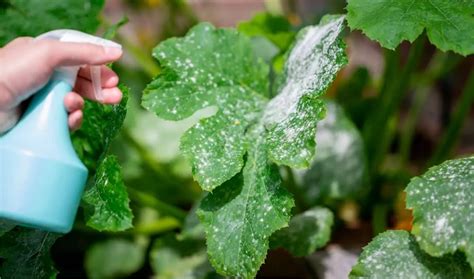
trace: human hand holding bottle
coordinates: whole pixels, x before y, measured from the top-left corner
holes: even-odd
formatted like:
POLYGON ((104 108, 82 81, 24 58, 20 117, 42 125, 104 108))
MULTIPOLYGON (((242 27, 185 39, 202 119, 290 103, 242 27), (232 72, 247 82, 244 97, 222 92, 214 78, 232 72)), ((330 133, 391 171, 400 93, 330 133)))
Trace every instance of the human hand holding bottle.
MULTIPOLYGON (((37 40, 27 37, 22 37, 14 40, 0 50, 0 134, 10 130, 17 122, 21 115, 21 103, 45 85, 49 80, 55 68, 62 66, 91 65, 101 65, 115 61, 121 57, 122 53, 120 49, 85 43, 71 43, 52 40, 37 40)), ((66 95, 64 102, 66 109, 69 113, 68 120, 68 125, 71 130, 79 129, 82 121, 82 110, 84 103, 83 97, 95 100, 94 90, 91 81, 89 66, 80 68, 73 91, 66 95)), ((117 87, 119 78, 112 70, 105 66, 101 66, 102 92, 104 96, 103 103, 110 104, 116 104, 121 101, 122 93, 117 87)))

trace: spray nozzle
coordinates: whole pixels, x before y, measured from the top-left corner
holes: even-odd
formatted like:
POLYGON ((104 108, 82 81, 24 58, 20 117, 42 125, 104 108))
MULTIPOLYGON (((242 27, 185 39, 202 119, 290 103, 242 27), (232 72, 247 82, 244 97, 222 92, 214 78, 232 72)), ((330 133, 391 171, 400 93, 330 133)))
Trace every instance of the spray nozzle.
MULTIPOLYGON (((43 39, 48 39, 57 40, 63 42, 88 43, 99 45, 105 47, 112 47, 122 49, 121 45, 115 42, 98 37, 85 33, 79 31, 66 29, 62 29, 60 30, 56 30, 45 33, 37 37, 38 40, 43 39)), ((90 75, 95 97, 98 101, 103 101, 104 98, 102 93, 100 65, 90 65, 90 75)), ((64 78, 73 85, 75 82, 76 76, 80 66, 70 66, 68 67, 62 67, 57 70, 65 75, 64 78)))

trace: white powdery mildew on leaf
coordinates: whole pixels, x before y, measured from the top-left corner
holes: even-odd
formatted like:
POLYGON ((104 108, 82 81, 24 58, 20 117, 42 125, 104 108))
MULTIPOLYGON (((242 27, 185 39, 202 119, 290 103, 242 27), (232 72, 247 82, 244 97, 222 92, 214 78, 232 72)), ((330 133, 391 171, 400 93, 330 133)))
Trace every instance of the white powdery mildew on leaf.
POLYGON ((122 231, 132 227, 133 214, 129 206, 129 200, 126 188, 123 181, 120 166, 114 156, 107 156, 100 164, 94 177, 95 185, 85 191, 83 198, 84 212, 87 225, 99 231, 122 231))
MULTIPOLYGON (((154 52, 164 71, 144 90, 143 106, 165 119, 178 120, 188 117, 197 110, 211 106, 218 108, 216 114, 202 120, 186 132, 181 139, 181 150, 192 163, 194 177, 203 189, 211 191, 201 204, 198 214, 206 230, 208 252, 212 265, 222 274, 247 278, 255 276, 266 255, 270 236, 277 230, 287 225, 294 201, 281 185, 278 168, 268 162, 268 152, 269 141, 279 144, 280 140, 275 135, 268 135, 262 123, 262 117, 268 101, 268 66, 255 57, 249 39, 232 30, 215 28, 208 23, 196 25, 184 38, 167 40, 159 45, 154 52), (245 166, 242 171, 245 153, 245 166)), ((314 126, 324 112, 323 102, 319 97, 335 76, 327 71, 333 71, 338 67, 326 65, 320 71, 306 72, 308 76, 317 75, 328 81, 317 81, 327 85, 301 95, 297 110, 291 113, 287 123, 279 123, 280 127, 292 127, 298 135, 309 126, 314 126)), ((343 43, 328 29, 330 39, 318 33, 310 33, 309 36, 319 36, 319 40, 306 40, 307 44, 316 44, 313 49, 322 51, 330 60, 329 53, 336 55, 334 61, 324 61, 341 67, 346 62, 343 43)), ((312 157, 315 130, 303 134, 309 138, 307 146, 294 146, 292 152, 303 154, 295 159, 312 157)), ((331 17, 321 25, 338 23, 342 32, 343 17, 331 17)), ((302 76, 305 71, 295 66, 286 71, 297 71, 302 76)), ((306 67, 305 61, 301 60, 301 67, 306 67)), ((298 138, 299 143, 306 140, 298 138)), ((281 140, 283 144, 292 144, 281 140)), ((292 155, 285 150, 285 155, 292 155)))
POLYGON ((268 68, 263 61, 255 58, 249 38, 243 36, 231 29, 217 29, 207 23, 202 23, 191 29, 185 38, 173 38, 165 41, 155 48, 154 54, 163 68, 162 73, 144 90, 143 106, 166 120, 180 120, 188 117, 198 110, 206 107, 215 106, 218 110, 217 114, 201 121, 184 135, 182 139, 181 149, 192 164, 194 177, 204 189, 210 191, 232 177, 242 169, 245 150, 245 129, 257 119, 267 100, 265 96, 268 90, 268 68))
POLYGON ((269 157, 277 163, 299 168, 308 166, 314 154, 314 138, 317 122, 325 115, 324 104, 320 97, 326 90, 335 77, 336 73, 348 62, 344 50, 344 45, 339 37, 344 28, 344 16, 332 16, 322 20, 320 25, 307 27, 298 34, 295 44, 288 54, 278 95, 268 103, 264 113, 264 122, 268 132, 269 157))
POLYGON ((353 268, 350 274, 349 278, 411 278, 416 279, 421 278, 425 279, 436 278, 442 279, 463 278, 472 278, 472 273, 463 256, 459 254, 453 255, 448 255, 441 258, 432 257, 420 249, 414 237, 405 231, 387 231, 374 238, 364 249, 356 264, 353 268))
POLYGON ((218 272, 240 278, 253 278, 266 257, 271 234, 286 225, 290 218, 290 212, 294 203, 289 193, 282 187, 277 166, 267 164, 263 137, 257 137, 263 130, 262 128, 257 135, 255 142, 248 154, 247 160, 242 173, 217 188, 214 192, 207 195, 202 202, 197 214, 204 225, 207 237, 208 254, 211 262, 218 272))
POLYGON ((407 207, 413 209, 414 219, 413 233, 423 249, 432 255, 437 256, 452 253, 458 250, 464 251, 472 267, 474 267, 474 156, 445 162, 440 165, 432 168, 422 176, 412 179, 406 190, 407 194, 407 207))

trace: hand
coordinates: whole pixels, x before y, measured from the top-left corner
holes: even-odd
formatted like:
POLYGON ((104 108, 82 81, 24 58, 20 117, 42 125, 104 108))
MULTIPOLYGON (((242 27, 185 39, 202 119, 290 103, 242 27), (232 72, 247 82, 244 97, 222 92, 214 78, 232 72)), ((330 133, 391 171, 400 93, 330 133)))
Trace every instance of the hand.
MULTIPOLYGON (((119 59, 123 52, 116 48, 110 48, 84 43, 69 43, 50 40, 35 40, 29 37, 22 37, 14 40, 0 50, 0 134, 7 131, 15 125, 21 115, 20 104, 41 88, 48 82, 56 67, 63 66, 83 65, 103 65, 119 59)), ((95 100, 88 66, 79 69, 77 80, 72 92, 67 94, 64 101, 66 109, 69 113, 68 124, 71 130, 79 129, 82 121, 82 110, 84 103, 83 97, 95 100)), ((121 101, 122 93, 117 87, 119 78, 112 70, 105 66, 101 66, 102 83, 104 99, 102 102, 108 104, 116 104, 121 101)))

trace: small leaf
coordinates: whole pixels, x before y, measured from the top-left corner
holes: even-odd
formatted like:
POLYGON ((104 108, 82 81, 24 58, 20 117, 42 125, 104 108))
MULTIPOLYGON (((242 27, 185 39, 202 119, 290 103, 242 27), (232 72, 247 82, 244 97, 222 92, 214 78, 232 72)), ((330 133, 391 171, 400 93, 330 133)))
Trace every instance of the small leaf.
POLYGON ((85 267, 87 272, 88 278, 115 278, 128 276, 139 270, 143 266, 146 251, 145 247, 135 242, 123 239, 110 239, 96 244, 95 244, 87 251, 85 259, 85 267))
POLYGON ((433 278, 444 278, 448 279, 455 278, 472 278, 473 275, 469 266, 461 254, 450 255, 439 258, 433 257, 425 253, 418 245, 414 237, 406 231, 387 231, 374 238, 364 249, 356 264, 353 268, 350 274, 349 278, 424 278, 428 279, 433 278))
POLYGON ((101 163, 96 172, 93 186, 87 189, 83 197, 84 206, 87 225, 100 231, 121 231, 132 227, 133 214, 129 206, 129 198, 123 181, 119 164, 114 156, 107 156, 101 163))
POLYGON ((465 252, 470 264, 474 268, 474 156, 448 161, 431 168, 422 176, 413 178, 406 189, 407 197, 407 207, 413 209, 414 221, 412 232, 416 237, 422 248, 431 255, 436 256, 453 253, 458 250, 465 252))
POLYGON ((0 30, 0 47, 17 37, 22 36, 36 36, 42 33, 56 29, 74 29, 89 33, 94 33, 100 22, 98 16, 104 4, 104 0, 71 0, 55 1, 33 0, 9 0, 0 2, 0 22, 2 22, 2 27, 0 30))
MULTIPOLYGON (((204 242, 203 241, 187 239, 181 240, 176 239, 174 235, 168 235, 155 241, 150 252, 150 263, 157 279, 205 279, 215 273, 209 263, 207 259, 204 242)), ((215 276, 211 278, 219 278, 221 277, 215 276)))
POLYGON ((126 115, 129 92, 128 88, 124 86, 120 86, 123 96, 121 103, 118 105, 106 105, 97 103, 97 102, 88 101, 87 100, 83 111, 84 115, 84 121, 80 129, 74 133, 72 138, 75 149, 78 155, 91 172, 93 173, 104 156, 107 151, 111 141, 115 138, 123 124, 126 115))
POLYGON ((344 16, 325 16, 319 25, 307 27, 298 33, 295 43, 287 55, 284 71, 280 81, 279 94, 268 103, 264 115, 264 122, 267 129, 267 143, 269 155, 274 162, 296 168, 308 167, 314 155, 315 145, 314 137, 318 120, 322 119, 325 112, 324 103, 320 98, 334 79, 337 73, 347 62, 343 41, 339 38, 344 28, 344 16))
POLYGON ((129 202, 128 195, 125 189, 119 165, 114 157, 108 157, 104 158, 108 150, 111 141, 115 138, 123 124, 126 115, 129 92, 128 87, 120 86, 123 96, 121 103, 117 105, 105 105, 94 102, 87 102, 84 111, 84 122, 80 130, 75 133, 73 137, 73 141, 76 151, 81 159, 90 171, 90 175, 96 174, 90 182, 84 194, 82 206, 85 207, 85 217, 87 225, 98 230, 115 231, 125 230, 133 226, 131 223, 133 216, 128 204, 129 202))
POLYGON ((263 132, 259 129, 252 132, 254 143, 247 156, 247 160, 242 172, 207 195, 203 200, 197 213, 205 228, 207 239, 208 252, 211 263, 218 272, 225 275, 247 278, 251 278, 255 276, 267 253, 269 238, 275 231, 285 226, 290 218, 290 211, 294 204, 290 194, 281 185, 278 168, 267 161, 263 137, 257 137, 263 132))
POLYGON ((36 230, 17 227, 0 237, 0 259, 4 260, 0 266, 0 278, 18 279, 29 278, 33 279, 54 278, 58 272, 54 267, 51 259, 49 250, 60 235, 36 230))
POLYGON ((366 161, 362 137, 357 129, 351 121, 345 114, 342 108, 334 102, 327 101, 327 117, 318 123, 316 137, 316 155, 309 170, 294 170, 295 176, 301 181, 298 186, 304 191, 304 198, 307 204, 311 206, 322 203, 328 205, 332 205, 336 202, 349 198, 356 198, 361 195, 361 191, 365 181, 366 161))
POLYGON ((282 247, 290 252, 295 256, 301 257, 312 254, 315 250, 324 246, 329 241, 331 233, 331 226, 333 225, 334 219, 332 212, 328 209, 319 207, 316 207, 294 216, 290 221, 289 226, 276 232, 271 238, 270 247, 275 248, 282 247))
POLYGON ((442 51, 453 51, 463 55, 468 55, 474 53, 474 13, 474 5, 472 1, 458 0, 428 0, 424 1, 410 0, 397 1, 387 0, 374 1, 370 0, 349 0, 347 7, 347 20, 351 29, 357 29, 361 30, 370 38, 377 41, 385 48, 394 49, 404 40, 412 42, 426 29, 429 40, 442 51))
POLYGON ((207 23, 201 23, 191 29, 185 37, 168 39, 155 48, 153 54, 159 61, 163 69, 160 75, 148 85, 144 92, 142 105, 162 118, 169 120, 180 120, 188 117, 200 109, 215 106, 218 110, 217 115, 202 120, 182 137, 181 149, 192 164, 194 177, 203 189, 210 191, 229 179, 242 169, 245 150, 244 131, 257 117, 266 100, 265 96, 268 92, 268 68, 262 60, 255 58, 249 38, 243 36, 231 29, 217 29, 207 23))

